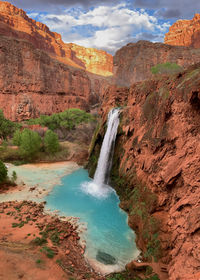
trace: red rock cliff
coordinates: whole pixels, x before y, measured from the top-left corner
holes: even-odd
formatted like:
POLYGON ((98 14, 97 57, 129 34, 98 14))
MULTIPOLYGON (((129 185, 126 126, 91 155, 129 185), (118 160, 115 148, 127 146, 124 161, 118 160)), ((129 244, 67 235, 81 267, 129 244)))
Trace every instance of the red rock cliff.
POLYGON ((196 48, 200 48, 200 14, 195 14, 194 18, 191 20, 179 20, 172 25, 169 29, 169 32, 165 35, 165 39, 164 40, 165 44, 177 46, 190 46, 196 48))
MULTIPOLYGON (((179 280, 195 280, 200 278, 199 268, 200 264, 199 254, 200 248, 200 222, 199 218, 200 212, 200 140, 200 64, 192 67, 187 71, 168 78, 137 83, 129 88, 120 88, 113 86, 105 93, 102 106, 102 128, 96 138, 96 144, 93 149, 93 160, 98 149, 99 140, 102 136, 103 126, 110 108, 121 106, 122 112, 116 145, 111 176, 114 180, 122 201, 122 206, 129 214, 129 224, 137 233, 137 244, 143 253, 144 261, 150 261, 161 279, 179 280)), ((135 267, 134 263, 129 265, 129 269, 135 267)))
POLYGON ((91 109, 93 105, 99 102, 101 94, 108 85, 109 81, 109 77, 104 77, 112 74, 112 56, 105 52, 92 49, 88 49, 70 44, 64 44, 59 34, 50 31, 47 26, 29 18, 24 11, 15 7, 7 2, 0 1, 0 63, 1 67, 0 76, 0 108, 4 110, 5 116, 12 120, 17 121, 37 117, 41 114, 50 114, 62 111, 69 108, 75 107, 87 110, 91 109), (101 76, 93 73, 101 73, 101 76))
POLYGON ((136 82, 141 81, 147 79, 153 78, 153 75, 151 71, 151 67, 160 64, 167 62, 176 63, 186 69, 190 65, 196 63, 200 61, 200 50, 186 47, 170 46, 160 43, 153 43, 146 41, 140 41, 136 43, 130 43, 117 51, 114 57, 114 73, 115 83, 121 86, 128 86, 136 82))
POLYGON ((51 32, 47 26, 28 17, 26 13, 23 10, 16 7, 7 2, 0 1, 0 34, 3 35, 20 39, 27 40, 33 44, 37 48, 54 55, 63 62, 73 66, 81 68, 98 75, 108 76, 112 75, 113 61, 112 55, 109 54, 104 51, 88 48, 89 49, 72 44, 65 44, 62 40, 61 35, 55 32, 51 32))

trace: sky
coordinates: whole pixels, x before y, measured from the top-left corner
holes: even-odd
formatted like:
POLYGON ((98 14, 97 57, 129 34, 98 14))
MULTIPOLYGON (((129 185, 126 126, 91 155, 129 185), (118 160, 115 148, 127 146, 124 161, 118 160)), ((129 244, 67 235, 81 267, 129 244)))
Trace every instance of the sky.
POLYGON ((168 32, 170 26, 178 19, 192 19, 195 13, 200 13, 200 0, 110 0, 22 0, 11 0, 9 2, 20 8, 24 9, 27 13, 29 17, 46 24, 52 31, 56 31, 62 35, 63 41, 67 43, 72 42, 82 46, 102 49, 113 54, 120 48, 128 43, 140 40, 148 40, 154 42, 163 42, 165 33, 168 32))

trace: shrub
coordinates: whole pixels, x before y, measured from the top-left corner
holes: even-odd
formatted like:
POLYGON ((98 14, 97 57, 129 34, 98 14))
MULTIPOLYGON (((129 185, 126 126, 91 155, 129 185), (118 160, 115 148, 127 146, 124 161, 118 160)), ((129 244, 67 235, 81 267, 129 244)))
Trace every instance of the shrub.
POLYGON ((13 137, 13 144, 17 146, 19 146, 21 141, 21 134, 22 132, 18 129, 17 129, 14 134, 13 137))
POLYGON ((23 158, 30 159, 34 158, 36 156, 40 149, 41 143, 41 137, 36 132, 26 129, 24 129, 21 134, 20 140, 20 144, 19 146, 20 150, 20 154, 21 154, 23 158))
POLYGON ((1 160, 0 162, 0 183, 2 183, 6 180, 8 171, 6 166, 5 165, 1 160))
POLYGON ((41 252, 44 252, 48 258, 53 258, 55 254, 54 251, 50 248, 45 246, 45 248, 44 246, 41 250, 41 252))
POLYGON ((15 130, 17 125, 13 122, 5 118, 2 110, 0 110, 0 138, 6 139, 8 136, 12 135, 15 130))
POLYGON ((13 183, 15 183, 17 179, 17 175, 15 171, 12 172, 11 181, 13 183))
POLYGON ((152 67, 151 70, 152 74, 174 74, 179 72, 183 70, 183 68, 175 63, 167 62, 166 63, 160 64, 158 64, 152 67))
POLYGON ((50 130, 47 130, 45 134, 44 141, 44 142, 45 151, 48 153, 54 154, 55 153, 59 150, 59 143, 57 134, 50 130))
POLYGON ((36 119, 32 119, 28 121, 28 124, 39 124, 47 127, 51 130, 60 129, 64 128, 69 130, 73 129, 76 125, 78 125, 82 123, 86 123, 92 121, 96 120, 95 119, 91 114, 85 112, 85 111, 78 109, 74 109, 72 108, 60 113, 54 114, 50 116, 43 115, 36 119))

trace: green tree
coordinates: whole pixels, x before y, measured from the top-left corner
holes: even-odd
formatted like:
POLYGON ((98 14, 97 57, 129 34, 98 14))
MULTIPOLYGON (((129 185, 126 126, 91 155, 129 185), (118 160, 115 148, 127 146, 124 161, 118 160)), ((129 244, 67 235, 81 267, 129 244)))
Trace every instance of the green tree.
POLYGON ((17 178, 17 173, 14 171, 13 170, 11 180, 14 184, 16 182, 17 178))
POLYGON ((39 151, 41 146, 41 138, 38 134, 37 132, 32 131, 28 129, 24 129, 21 134, 19 147, 21 156, 25 158, 26 159, 33 159, 39 151))
POLYGON ((59 143, 57 134, 50 130, 47 130, 45 134, 44 141, 44 143, 45 151, 49 153, 54 153, 58 151, 59 149, 59 143))
POLYGON ((2 110, 0 110, 0 138, 3 138, 4 140, 8 139, 6 138, 11 135, 15 129, 16 126, 12 121, 8 120, 5 118, 2 110))
POLYGON ((0 183, 4 182, 6 180, 8 171, 6 166, 5 165, 1 160, 0 162, 0 183))
POLYGON ((18 129, 17 129, 14 134, 13 137, 13 144, 17 146, 20 146, 21 138, 21 134, 22 132, 18 129))

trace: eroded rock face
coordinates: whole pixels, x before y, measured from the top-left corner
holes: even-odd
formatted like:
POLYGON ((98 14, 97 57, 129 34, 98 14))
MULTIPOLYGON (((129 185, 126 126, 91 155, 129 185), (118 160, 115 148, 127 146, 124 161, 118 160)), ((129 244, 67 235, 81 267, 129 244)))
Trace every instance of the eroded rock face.
POLYGON ((15 7, 7 2, 0 1, 0 63, 1 67, 0 76, 0 108, 3 109, 5 116, 14 121, 19 121, 37 117, 42 114, 49 114, 60 112, 70 108, 78 108, 88 110, 92 109, 92 106, 99 103, 101 94, 109 84, 109 77, 112 73, 112 56, 105 52, 92 49, 88 49, 70 44, 65 44, 62 40, 60 35, 54 32, 51 32, 47 26, 29 18, 24 11, 15 7), (99 73, 102 75, 97 75, 93 73, 99 73))
POLYGON ((1 66, 0 77, 0 106, 3 110, 6 117, 14 121, 19 121, 30 118, 37 117, 41 114, 50 114, 63 111, 63 110, 74 107, 89 110, 90 106, 98 101, 98 95, 92 91, 90 79, 85 71, 80 69, 74 68, 53 59, 47 54, 41 50, 35 49, 31 43, 24 41, 19 41, 15 39, 0 36, 0 62, 1 66))
POLYGON ((170 46, 160 43, 153 43, 146 41, 140 41, 136 43, 130 43, 117 51, 114 57, 114 73, 115 83, 120 86, 129 86, 136 82, 145 80, 153 78, 153 75, 151 71, 151 67, 160 64, 167 62, 175 63, 185 68, 191 65, 200 61, 200 50, 195 50, 191 48, 186 47, 170 46))
MULTIPOLYGON (((159 266, 167 268, 169 276, 164 277, 160 272, 160 279, 180 280, 191 279, 198 279, 200 263, 199 255, 200 247, 200 223, 199 219, 200 207, 200 133, 200 64, 183 73, 161 80, 154 80, 137 83, 129 88, 120 88, 113 86, 105 93, 102 108, 102 118, 104 123, 111 108, 121 105, 122 109, 122 114, 119 132, 117 139, 113 165, 119 168, 119 182, 126 176, 126 181, 120 185, 120 191, 125 198, 121 205, 129 214, 129 224, 137 233, 136 243, 143 252, 153 256, 157 253, 161 253, 159 260, 159 266), (158 252, 154 252, 155 248, 152 237, 156 232, 152 222, 150 228, 145 227, 147 211, 158 223, 158 237, 160 241, 160 247, 158 252), (133 204, 133 192, 135 188, 142 193, 135 200, 142 198, 140 206, 133 204), (151 192, 151 198, 157 197, 153 205, 150 199, 145 202, 147 190, 151 192), (141 184, 135 184, 136 176, 141 184), (127 192, 131 194, 126 196, 127 192)), ((95 145, 93 151, 98 147, 95 145)), ((97 142, 100 137, 97 135, 97 142)))
POLYGON ((169 29, 169 32, 165 35, 165 39, 164 40, 165 44, 177 46, 190 46, 196 48, 200 48, 200 14, 195 14, 194 18, 191 20, 179 20, 172 25, 169 29))
POLYGON ((48 27, 44 24, 36 21, 28 17, 26 13, 23 10, 16 7, 7 2, 0 1, 0 34, 11 37, 31 42, 35 47, 51 54, 57 57, 60 61, 65 63, 79 68, 84 69, 95 74, 106 76, 112 75, 113 61, 113 57, 109 54, 104 51, 93 49, 89 49, 73 44, 65 44, 62 40, 61 35, 55 32, 51 32, 48 27))

